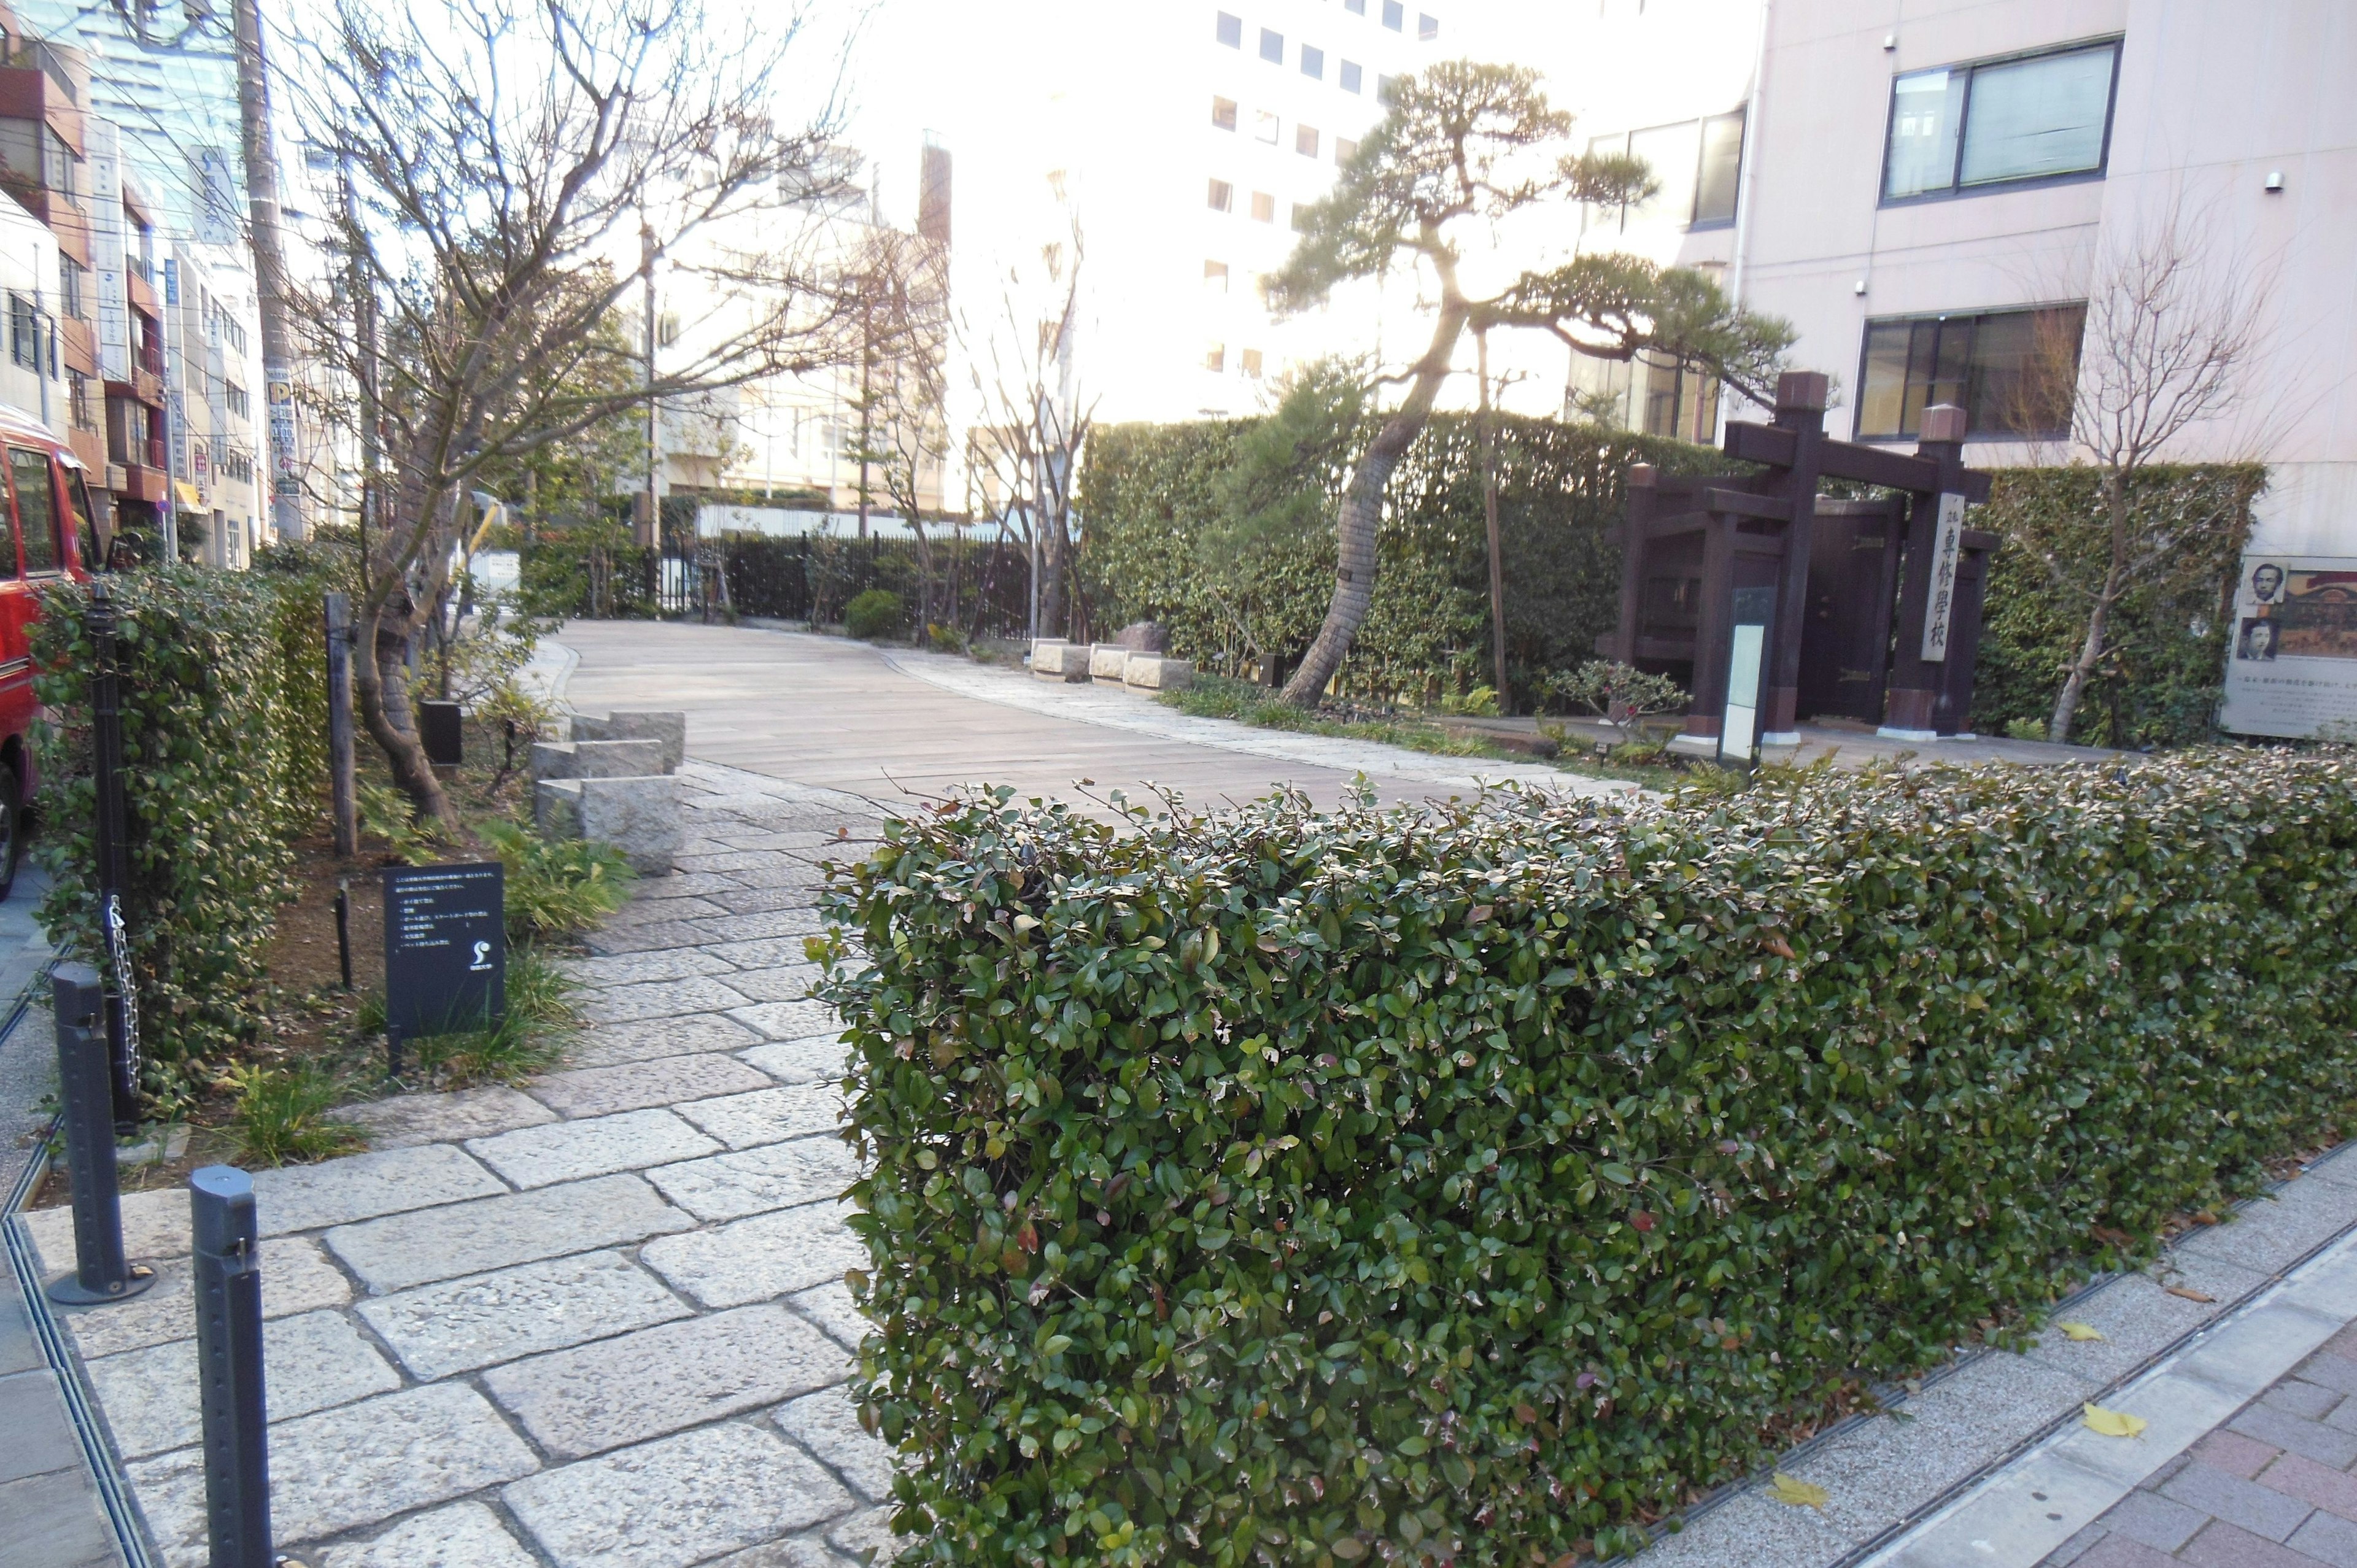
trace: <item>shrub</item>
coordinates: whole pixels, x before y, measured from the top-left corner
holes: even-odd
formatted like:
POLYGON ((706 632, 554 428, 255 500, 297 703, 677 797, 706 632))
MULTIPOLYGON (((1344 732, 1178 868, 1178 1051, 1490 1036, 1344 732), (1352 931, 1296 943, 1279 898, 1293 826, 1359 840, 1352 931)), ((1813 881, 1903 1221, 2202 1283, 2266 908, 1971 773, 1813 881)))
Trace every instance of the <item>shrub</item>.
POLYGON ((511 942, 523 943, 552 936, 568 936, 593 928, 627 903, 634 875, 621 851, 602 842, 546 840, 519 822, 494 822, 480 826, 479 834, 503 864, 507 931, 511 942))
POLYGON ((879 1328, 862 1349, 862 1399, 907 1462, 896 1521, 933 1564, 1516 1563, 1631 1545, 1635 1527, 1760 1461, 1776 1437, 1984 1332, 2014 1333, 2078 1277, 2141 1251, 2169 1218, 2254 1188, 2266 1160, 2331 1137, 2357 1084, 2357 760, 2341 753, 2193 755, 2135 767, 1844 774, 1819 769, 1624 803, 1516 797, 1321 817, 1290 796, 1227 814, 1100 822, 996 794, 893 826, 873 857, 833 875, 824 993, 849 1021, 848 1130, 866 1161, 854 1220, 874 1260, 853 1285, 879 1328))
POLYGON ((845 624, 849 635, 861 639, 874 639, 891 635, 900 628, 903 607, 899 596, 886 589, 872 588, 862 592, 849 601, 845 609, 845 624))
MULTIPOLYGON (((317 598, 304 577, 158 567, 107 578, 121 619, 118 639, 128 826, 125 909, 148 1090, 167 1112, 182 1105, 209 1064, 256 1033, 264 1015, 264 956, 280 903, 293 897, 291 838, 320 811, 324 687, 297 658, 319 659, 317 598), (307 650, 292 628, 307 617, 314 634, 307 650)), ((51 717, 34 731, 46 832, 38 854, 55 880, 38 912, 43 927, 73 955, 104 967, 96 893, 89 729, 93 649, 84 631, 88 588, 64 582, 48 590, 34 634, 38 696, 51 717)))

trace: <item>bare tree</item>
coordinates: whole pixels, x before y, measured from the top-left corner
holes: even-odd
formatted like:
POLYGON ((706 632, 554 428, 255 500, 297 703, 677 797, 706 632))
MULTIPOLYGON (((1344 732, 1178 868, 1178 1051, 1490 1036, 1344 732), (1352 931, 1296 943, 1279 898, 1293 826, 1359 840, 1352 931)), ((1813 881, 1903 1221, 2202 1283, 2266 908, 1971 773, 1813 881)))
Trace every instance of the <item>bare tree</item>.
POLYGON ((871 466, 887 499, 909 527, 916 544, 920 576, 918 623, 920 629, 931 622, 936 575, 931 536, 927 532, 925 499, 929 489, 936 495, 947 449, 946 400, 949 328, 948 259, 945 248, 919 235, 879 227, 865 242, 858 274, 863 293, 861 320, 865 391, 860 410, 863 472, 871 466))
POLYGON ((1572 117, 1550 108, 1531 69, 1447 61, 1396 83, 1386 117, 1363 141, 1329 196, 1310 208, 1300 245, 1265 287, 1271 305, 1290 311, 1320 304, 1340 283, 1373 277, 1403 261, 1428 271, 1438 294, 1431 338, 1421 356, 1390 381, 1407 389, 1356 464, 1339 507, 1337 581, 1320 630, 1283 693, 1289 703, 1314 707, 1341 664, 1372 604, 1377 567, 1376 538, 1387 478, 1426 424, 1465 334, 1519 328, 1547 332, 1581 355, 1623 360, 1652 349, 1704 368, 1760 403, 1792 335, 1783 323, 1733 308, 1706 275, 1620 254, 1583 255, 1544 273, 1525 272, 1490 297, 1469 295, 1460 278, 1467 232, 1489 232, 1551 202, 1621 204, 1657 188, 1640 159, 1566 151, 1572 117))
POLYGON ((2197 219, 2175 203, 2147 228, 2096 253, 2083 315, 2061 308, 2038 313, 2021 375, 2000 412, 2017 430, 2066 445, 2070 460, 2093 466, 2098 476, 2099 512, 2093 518, 2027 518, 2008 532, 2009 540, 2037 558, 2059 590, 2079 600, 2084 625, 2049 723, 2050 740, 2067 741, 2087 685, 2106 651, 2114 614, 2137 587, 2166 576, 2202 534, 2241 523, 2203 508, 2150 502, 2140 481, 2197 425, 2230 426, 2247 401, 2249 371, 2261 347, 2265 269, 2225 262, 2211 252, 2197 219))
POLYGON ((796 17, 726 27, 690 2, 651 11, 630 0, 425 0, 397 12, 365 0, 331 0, 317 35, 299 40, 295 75, 311 142, 341 166, 351 195, 332 228, 333 286, 305 290, 296 302, 312 355, 355 395, 352 423, 373 435, 372 509, 356 624, 373 654, 353 661, 362 719, 420 814, 448 821, 453 811, 421 749, 410 712, 405 650, 445 592, 457 514, 478 478, 650 403, 688 403, 719 389, 837 362, 843 351, 843 295, 802 246, 795 214, 835 182, 831 103, 792 126, 773 117, 796 17), (707 333, 662 368, 632 353, 633 332, 615 331, 655 269, 741 305, 728 329, 707 333))
POLYGON ((1080 388, 1075 366, 1084 245, 1077 221, 1065 239, 1042 245, 1037 267, 1019 265, 1007 270, 996 317, 980 324, 960 315, 958 336, 979 403, 978 427, 969 444, 969 461, 994 497, 1003 526, 1033 550, 1036 567, 1034 635, 1062 635, 1073 630, 1077 607, 1068 592, 1073 553, 1072 521, 1080 455, 1092 424, 1096 399, 1080 388))

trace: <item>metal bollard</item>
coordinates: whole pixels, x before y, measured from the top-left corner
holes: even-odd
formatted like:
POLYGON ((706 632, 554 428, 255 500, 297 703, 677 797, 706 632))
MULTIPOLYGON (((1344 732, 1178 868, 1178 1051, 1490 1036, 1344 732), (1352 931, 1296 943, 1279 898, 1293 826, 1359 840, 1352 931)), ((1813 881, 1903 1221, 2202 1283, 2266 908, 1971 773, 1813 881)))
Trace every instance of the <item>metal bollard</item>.
POLYGON ((111 1063, 104 1028, 105 1002, 97 971, 83 963, 59 964, 52 975, 58 1061, 75 1234, 77 1272, 48 1285, 47 1294, 60 1305, 87 1305, 128 1299, 143 1294, 155 1281, 151 1268, 127 1265, 122 1238, 111 1063))
POLYGON ((241 1169, 217 1165, 198 1169, 189 1176, 200 1412, 205 1466, 210 1568, 274 1568, 271 1539, 257 1220, 251 1177, 241 1169))

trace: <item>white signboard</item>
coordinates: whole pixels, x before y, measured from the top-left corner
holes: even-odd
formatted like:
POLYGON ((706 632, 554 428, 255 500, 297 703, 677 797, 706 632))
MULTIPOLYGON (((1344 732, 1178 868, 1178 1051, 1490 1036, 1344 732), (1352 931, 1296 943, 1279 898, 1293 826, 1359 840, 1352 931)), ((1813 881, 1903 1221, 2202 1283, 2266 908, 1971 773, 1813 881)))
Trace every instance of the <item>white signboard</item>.
POLYGON ((2255 736, 2357 739, 2357 557, 2309 557, 2249 554, 2244 559, 2229 639, 2221 726, 2230 732, 2255 736))
POLYGON ((1751 753, 1757 730, 1757 705, 1767 628, 1759 624, 1738 624, 1733 629, 1728 681, 1729 698, 1725 709, 1720 750, 1727 757, 1747 757, 1751 753))
POLYGON ((1937 525, 1932 555, 1932 578, 1926 609, 1921 653, 1922 661, 1942 662, 1947 657, 1957 571, 1961 553, 1961 536, 1964 527, 1965 499, 1961 494, 1943 492, 1938 499, 1937 525))

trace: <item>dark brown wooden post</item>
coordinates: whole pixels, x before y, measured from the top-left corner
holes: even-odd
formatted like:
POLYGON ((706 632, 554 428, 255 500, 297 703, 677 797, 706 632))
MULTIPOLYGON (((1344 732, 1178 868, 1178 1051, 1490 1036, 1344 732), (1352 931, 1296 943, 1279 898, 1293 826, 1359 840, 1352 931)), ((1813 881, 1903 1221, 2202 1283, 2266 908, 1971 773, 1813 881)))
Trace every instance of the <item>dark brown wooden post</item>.
POLYGON ((1620 613, 1613 646, 1606 652, 1609 659, 1634 664, 1639 634, 1643 564, 1647 545, 1646 530, 1658 510, 1657 471, 1652 464, 1633 464, 1628 471, 1621 538, 1624 554, 1620 575, 1620 613))
POLYGON ((1735 517, 1713 512, 1705 530, 1700 597, 1694 649, 1691 703, 1684 734, 1715 741, 1722 731, 1727 697, 1735 562, 1735 517))
POLYGON ((1914 492, 1910 499, 1910 520, 1895 649, 1884 718, 1879 733, 1883 737, 1922 742, 1937 738, 1934 718, 1938 694, 1943 683, 1943 661, 1924 661, 1921 651, 1934 568, 1942 494, 1964 494, 1963 444, 1966 430, 1966 411, 1953 404, 1939 404, 1923 411, 1917 456, 1938 464, 1939 477, 1935 489, 1914 492))
POLYGON ((1774 424, 1793 434, 1793 453, 1789 469, 1773 477, 1766 493, 1787 499, 1793 510, 1786 528, 1762 716, 1762 745, 1795 745, 1799 739, 1796 727, 1803 636, 1805 624, 1814 503, 1819 478, 1824 411, 1829 399, 1829 378, 1823 372, 1787 371, 1778 377, 1774 424))

